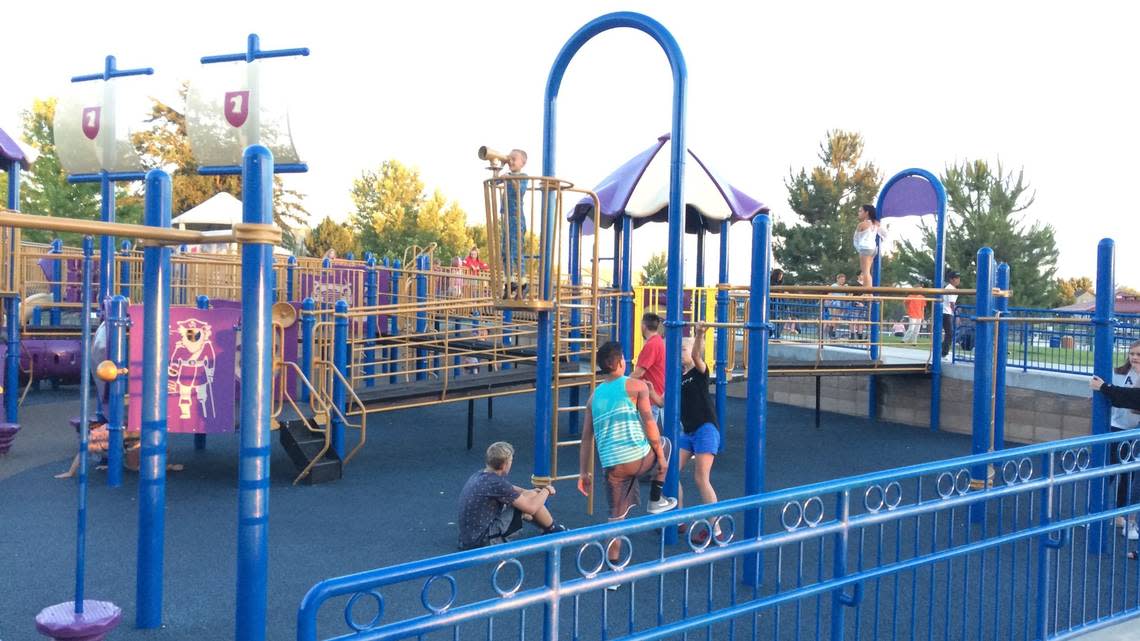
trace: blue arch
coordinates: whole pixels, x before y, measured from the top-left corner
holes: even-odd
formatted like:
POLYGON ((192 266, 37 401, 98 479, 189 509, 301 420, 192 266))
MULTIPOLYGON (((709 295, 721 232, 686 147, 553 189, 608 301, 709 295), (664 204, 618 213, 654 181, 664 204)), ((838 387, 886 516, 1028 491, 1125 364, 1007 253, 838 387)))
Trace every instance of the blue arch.
MULTIPOLYGON (((544 103, 543 176, 556 176, 555 154, 556 108, 558 94, 564 74, 571 60, 584 44, 601 33, 615 28, 631 28, 647 34, 663 49, 670 66, 674 85, 671 130, 672 139, 668 219, 668 258, 667 283, 665 424, 669 427, 661 431, 674 440, 680 413, 679 398, 682 290, 683 189, 687 87, 687 68, 679 46, 670 32, 659 22, 645 15, 633 12, 616 12, 601 16, 589 22, 572 35, 557 55, 547 80, 544 103)), ((550 312, 544 311, 538 314, 535 435, 535 477, 550 477, 550 426, 552 421, 551 370, 552 346, 550 312)), ((546 244, 542 249, 548 256, 553 254, 553 225, 559 224, 552 212, 553 200, 546 202, 545 231, 546 244)), ((675 497, 678 483, 676 457, 671 457, 670 468, 666 481, 666 492, 675 497)), ((545 289, 550 286, 551 266, 548 262, 541 277, 545 289)))

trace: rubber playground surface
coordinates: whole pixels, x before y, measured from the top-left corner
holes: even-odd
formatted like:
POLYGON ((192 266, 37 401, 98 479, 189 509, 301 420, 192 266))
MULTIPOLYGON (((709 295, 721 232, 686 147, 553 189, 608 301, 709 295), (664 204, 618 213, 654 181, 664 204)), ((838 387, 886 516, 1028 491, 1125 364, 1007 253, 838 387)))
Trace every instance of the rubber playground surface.
MULTIPOLYGON (((476 448, 465 450, 466 403, 370 415, 368 441, 338 482, 314 486, 292 486, 295 469, 274 437, 271 493, 269 639, 294 639, 298 604, 307 590, 321 579, 456 551, 456 495, 469 475, 483 466, 483 451, 491 441, 508 440, 517 448, 511 480, 517 485, 528 485, 532 456, 533 395, 495 399, 493 420, 486 417, 486 401, 476 402, 476 448)), ((144 631, 134 629, 138 477, 126 472, 122 488, 107 488, 103 472, 92 471, 89 496, 86 598, 115 601, 125 612, 113 639, 203 640, 234 637, 237 436, 211 437, 206 450, 195 451, 189 435, 171 435, 170 461, 184 464, 185 471, 168 474, 166 519, 164 629, 144 631)), ((0 458, 0 582, 7 587, 0 603, 0 641, 39 638, 32 622, 40 608, 74 598, 76 484, 51 478, 67 467, 77 442, 67 419, 78 414, 77 392, 68 389, 30 394, 21 412, 22 429, 8 458, 0 458)), ((776 489, 969 453, 970 440, 964 436, 828 413, 817 431, 812 410, 770 404, 768 418, 767 488, 776 489)), ((721 498, 740 497, 743 487, 744 400, 730 399, 727 446, 713 469, 712 480, 721 498)), ((570 529, 604 521, 604 500, 601 496, 594 516, 587 515, 585 500, 565 481, 547 506, 570 529)), ((388 603, 384 620, 421 612, 417 603, 388 603)), ((690 472, 683 476, 687 497, 698 497, 690 472)))

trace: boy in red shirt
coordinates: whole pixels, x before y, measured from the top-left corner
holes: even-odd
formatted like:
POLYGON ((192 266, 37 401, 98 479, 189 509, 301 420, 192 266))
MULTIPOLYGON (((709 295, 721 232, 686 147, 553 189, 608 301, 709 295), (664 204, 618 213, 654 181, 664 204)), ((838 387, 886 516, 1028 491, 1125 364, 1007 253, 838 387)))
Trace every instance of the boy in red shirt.
POLYGON ((662 318, 653 312, 646 312, 641 318, 641 331, 646 340, 636 360, 636 365, 630 377, 643 380, 649 384, 653 417, 659 426, 663 419, 663 411, 664 375, 665 345, 662 337, 659 332, 662 318))

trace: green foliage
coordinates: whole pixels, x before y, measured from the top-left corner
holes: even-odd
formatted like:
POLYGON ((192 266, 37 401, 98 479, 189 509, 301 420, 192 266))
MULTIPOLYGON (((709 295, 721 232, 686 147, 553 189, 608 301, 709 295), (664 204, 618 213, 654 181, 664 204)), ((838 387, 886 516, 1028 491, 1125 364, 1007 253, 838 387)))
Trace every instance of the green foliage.
POLYGON ((351 194, 356 210, 351 216, 350 225, 357 232, 362 248, 382 257, 402 258, 405 249, 414 245, 422 247, 437 243, 435 257, 445 263, 451 262, 452 257, 465 257, 472 244, 472 239, 466 224, 466 215, 457 203, 448 201, 440 191, 436 190, 429 196, 425 194, 425 186, 417 171, 395 160, 384 161, 377 170, 366 170, 354 181, 351 194))
POLYGON ((345 257, 350 251, 359 257, 361 253, 360 242, 351 228, 346 224, 334 222, 330 217, 326 217, 317 225, 313 227, 306 240, 307 251, 312 256, 318 257, 322 256, 330 249, 335 250, 338 256, 345 257))
POLYGON ((665 286, 667 283, 667 276, 668 260, 665 252, 662 252, 653 254, 643 267, 640 276, 640 284, 648 286, 665 286))
POLYGON ((857 211, 862 204, 873 203, 881 182, 879 171, 872 162, 861 162, 864 142, 859 133, 836 130, 826 132, 826 138, 820 146, 818 158, 821 163, 809 172, 805 169, 791 173, 785 183, 788 193, 788 203, 797 217, 796 224, 777 222, 773 227, 775 257, 792 281, 802 284, 830 284, 838 271, 856 275, 858 268, 857 256, 852 246, 852 236, 857 223, 857 211))
MULTIPOLYGON (((1020 214, 1033 203, 1034 196, 1021 171, 1006 173, 1000 163, 993 167, 979 159, 948 167, 942 179, 947 195, 948 212, 946 239, 946 268, 961 272, 963 288, 973 288, 976 283, 976 253, 983 246, 992 247, 996 261, 1009 263, 1011 272, 1012 306, 1045 307, 1055 303, 1058 285, 1055 280, 1058 253, 1053 226, 1036 222, 1028 225, 1020 214)), ((890 268, 897 282, 915 283, 924 279, 933 279, 935 231, 931 224, 924 223, 920 240, 916 244, 909 241, 898 243, 896 256, 890 268)))

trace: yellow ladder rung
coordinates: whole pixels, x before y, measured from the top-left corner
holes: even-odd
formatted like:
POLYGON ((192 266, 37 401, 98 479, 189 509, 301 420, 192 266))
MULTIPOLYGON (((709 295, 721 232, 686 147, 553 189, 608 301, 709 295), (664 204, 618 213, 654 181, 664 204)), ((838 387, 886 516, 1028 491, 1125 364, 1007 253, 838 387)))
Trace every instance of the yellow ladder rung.
POLYGON ((555 375, 560 378, 589 378, 594 376, 594 372, 575 371, 576 372, 559 372, 555 375))
POLYGON ((572 406, 558 407, 557 410, 562 412, 584 411, 588 407, 584 405, 579 405, 577 406, 572 406))
POLYGON ((556 446, 559 447, 580 446, 582 440, 578 440, 568 441, 561 441, 556 443, 556 446))
POLYGON ((565 480, 572 480, 580 478, 580 474, 574 474, 572 475, 556 476, 550 479, 553 482, 565 480))

